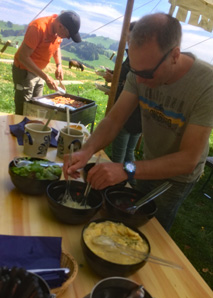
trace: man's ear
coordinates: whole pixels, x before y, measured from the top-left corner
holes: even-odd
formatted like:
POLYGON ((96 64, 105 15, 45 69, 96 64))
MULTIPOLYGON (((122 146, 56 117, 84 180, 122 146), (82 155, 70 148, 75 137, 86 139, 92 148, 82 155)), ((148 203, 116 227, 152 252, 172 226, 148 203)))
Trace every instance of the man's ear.
POLYGON ((172 64, 176 64, 178 59, 179 59, 180 53, 180 48, 179 47, 175 47, 172 51, 171 55, 172 59, 172 64))

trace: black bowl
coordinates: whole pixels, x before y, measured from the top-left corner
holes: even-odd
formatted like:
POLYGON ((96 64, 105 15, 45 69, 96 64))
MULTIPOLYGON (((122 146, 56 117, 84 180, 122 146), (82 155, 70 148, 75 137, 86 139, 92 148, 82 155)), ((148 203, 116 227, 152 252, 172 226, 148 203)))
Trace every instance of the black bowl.
MULTIPOLYGON (((43 294, 49 295, 51 294, 49 285, 48 284, 42 277, 34 273, 28 272, 28 274, 36 277, 38 281, 39 286, 43 294)), ((48 295, 47 297, 49 297, 48 295)))
POLYGON ((120 220, 126 224, 129 224, 135 226, 141 226, 148 222, 155 214, 157 212, 157 208, 155 202, 151 201, 140 208, 134 214, 130 214, 125 211, 126 208, 132 206, 133 203, 141 198, 145 195, 139 191, 131 188, 125 187, 118 185, 111 187, 107 188, 104 192, 105 206, 106 211, 108 216, 115 219, 120 220))
MULTIPOLYGON (((130 293, 136 289, 139 285, 139 284, 127 278, 121 277, 119 277, 115 276, 117 277, 112 277, 106 278, 98 282, 94 287, 91 292, 88 296, 88 298, 101 298, 106 297, 115 298, 119 297, 120 298, 125 298, 130 295, 130 293)), ((144 298, 152 298, 150 294, 143 288, 144 294, 145 294, 144 298)))
MULTIPOLYGON (((54 181, 58 181, 59 180, 61 175, 56 178, 57 179, 51 180, 39 180, 35 178, 31 178, 22 176, 17 174, 13 172, 11 168, 15 166, 14 161, 11 161, 9 164, 9 168, 8 170, 11 180, 16 188, 22 192, 29 195, 41 195, 45 193, 46 191, 47 186, 54 181)), ((47 161, 51 163, 52 162, 47 160, 36 158, 26 158, 27 160, 34 161, 38 161, 42 160, 43 161, 47 161)), ((22 160, 25 158, 19 158, 22 160)))
MULTIPOLYGON (((100 192, 93 189, 90 190, 88 197, 87 205, 92 207, 89 209, 80 209, 69 207, 62 205, 59 199, 61 195, 65 192, 67 180, 61 180, 56 182, 51 183, 47 188, 48 203, 50 209, 57 219, 63 222, 68 224, 72 224, 76 225, 88 222, 98 211, 102 205, 103 197, 100 192)), ((70 192, 73 199, 80 200, 85 190, 86 184, 82 182, 76 181, 71 181, 70 188, 70 192)))
POLYGON ((86 164, 84 168, 83 169, 83 178, 86 183, 87 180, 87 176, 89 171, 93 166, 94 168, 95 163, 94 162, 86 164))
MULTIPOLYGON (((88 264, 93 271, 98 275, 104 277, 121 276, 123 277, 128 276, 132 274, 141 268, 146 264, 146 259, 134 264, 119 264, 108 261, 104 259, 103 259, 94 253, 85 243, 83 235, 85 230, 86 230, 90 223, 98 223, 102 222, 109 221, 117 223, 121 223, 122 222, 118 220, 108 219, 98 219, 90 222, 83 228, 81 236, 81 243, 84 256, 88 264)), ((136 228, 132 226, 124 224, 126 226, 139 234, 141 238, 145 240, 148 245, 148 253, 149 255, 151 249, 150 244, 148 240, 143 233, 142 233, 136 228)))

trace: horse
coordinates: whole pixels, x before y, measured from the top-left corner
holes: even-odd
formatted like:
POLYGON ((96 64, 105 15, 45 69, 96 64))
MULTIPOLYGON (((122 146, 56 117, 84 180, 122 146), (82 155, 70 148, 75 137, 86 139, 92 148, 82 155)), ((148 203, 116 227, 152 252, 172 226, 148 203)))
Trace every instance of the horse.
POLYGON ((82 63, 78 61, 72 60, 70 60, 69 62, 69 66, 70 70, 72 66, 75 67, 77 68, 75 69, 81 69, 82 72, 84 69, 84 67, 82 63))

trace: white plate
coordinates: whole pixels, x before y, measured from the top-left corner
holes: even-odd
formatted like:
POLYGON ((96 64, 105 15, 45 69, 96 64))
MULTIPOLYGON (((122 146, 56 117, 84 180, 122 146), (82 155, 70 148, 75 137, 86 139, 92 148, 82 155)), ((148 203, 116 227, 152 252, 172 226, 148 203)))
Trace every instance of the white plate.
POLYGON ((109 87, 99 84, 96 83, 95 85, 97 86, 95 87, 101 91, 105 92, 109 92, 110 91, 110 87, 109 87))
POLYGON ((96 74, 103 77, 104 75, 105 77, 106 72, 104 71, 95 71, 96 74))

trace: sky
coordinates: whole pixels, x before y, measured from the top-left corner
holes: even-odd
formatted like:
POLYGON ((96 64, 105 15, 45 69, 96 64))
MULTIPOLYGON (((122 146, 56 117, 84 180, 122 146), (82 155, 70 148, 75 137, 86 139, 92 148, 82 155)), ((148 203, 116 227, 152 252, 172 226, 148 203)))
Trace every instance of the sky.
MULTIPOLYGON (((64 0, 8 0, 0 0, 0 20, 9 21, 15 24, 28 24, 33 18, 54 14, 54 13, 59 14, 64 10, 74 10, 81 16, 81 25, 80 32, 82 33, 95 34, 99 36, 109 37, 115 40, 119 40, 121 36, 122 26, 128 0, 80 0, 76 1, 64 0)), ((199 58, 213 65, 213 32, 209 32, 195 26, 189 25, 185 23, 181 23, 183 32, 181 51, 189 51, 195 54, 199 58)), ((170 3, 166 0, 135 0, 131 17, 131 21, 137 20, 144 15, 151 13, 162 12, 168 13, 170 8, 170 3)))

